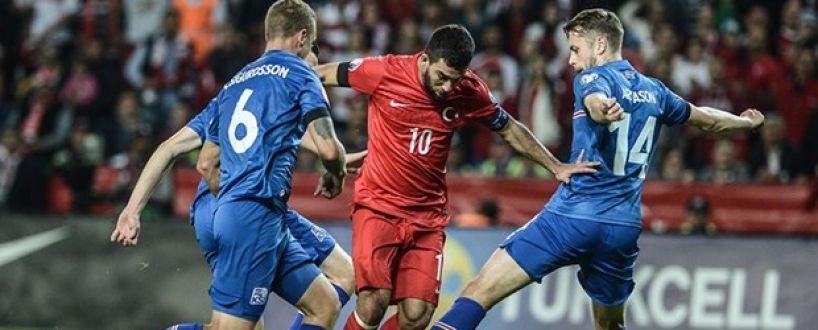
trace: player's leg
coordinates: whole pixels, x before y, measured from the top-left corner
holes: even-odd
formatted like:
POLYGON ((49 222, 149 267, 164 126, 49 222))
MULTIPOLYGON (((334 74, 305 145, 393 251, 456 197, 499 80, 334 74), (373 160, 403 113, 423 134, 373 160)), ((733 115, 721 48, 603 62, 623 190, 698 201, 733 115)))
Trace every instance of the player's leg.
MULTIPOLYGON (((316 225, 291 209, 287 214, 285 222, 294 238, 301 246, 311 261, 320 268, 321 272, 329 279, 336 292, 342 308, 348 302, 350 295, 354 289, 354 274, 351 259, 336 243, 335 239, 324 229, 316 225)), ((298 329, 303 321, 304 313, 298 312, 289 327, 290 330, 298 329)))
POLYGON ((388 216, 363 207, 356 207, 352 214, 352 231, 353 261, 357 299, 355 312, 348 316, 344 330, 374 329, 378 326, 390 302, 392 295, 392 276, 403 239, 402 231, 399 227, 397 219, 387 219, 388 216))
POLYGON ((539 281, 546 275, 563 266, 579 262, 593 244, 597 234, 592 227, 586 228, 581 222, 564 218, 544 210, 527 224, 510 235, 500 246, 485 264, 476 278, 468 283, 461 296, 457 299, 452 307, 435 325, 432 329, 446 330, 450 329, 467 330, 475 329, 485 316, 486 312, 504 298, 517 291, 534 281, 539 281))
POLYGON ((274 210, 265 205, 254 202, 241 201, 223 204, 216 211, 213 223, 213 231, 217 244, 216 259, 210 291, 214 312, 211 323, 206 329, 253 329, 263 310, 275 275, 280 265, 280 260, 284 253, 291 238, 283 224, 283 213, 274 210))
POLYGON ((293 329, 303 329, 310 326, 315 326, 329 330, 334 324, 340 309, 337 295, 331 284, 321 272, 303 248, 295 239, 291 239, 282 255, 273 285, 273 291, 285 300, 298 308, 304 315, 303 324, 293 329))
POLYGON ((412 238, 412 244, 404 249, 400 257, 394 283, 395 290, 393 300, 398 303, 398 313, 393 317, 397 320, 389 319, 383 329, 398 329, 393 325, 398 324, 400 329, 426 329, 437 305, 442 275, 443 259, 443 247, 445 243, 445 234, 442 228, 424 228, 407 223, 406 231, 412 238))
POLYGON ((613 329, 618 330, 625 328, 625 321, 624 317, 625 303, 635 285, 633 281, 633 272, 639 249, 637 243, 641 228, 604 224, 599 224, 604 234, 604 238, 588 261, 580 264, 580 271, 577 275, 580 283, 593 302, 593 312, 595 328, 599 330, 613 329))

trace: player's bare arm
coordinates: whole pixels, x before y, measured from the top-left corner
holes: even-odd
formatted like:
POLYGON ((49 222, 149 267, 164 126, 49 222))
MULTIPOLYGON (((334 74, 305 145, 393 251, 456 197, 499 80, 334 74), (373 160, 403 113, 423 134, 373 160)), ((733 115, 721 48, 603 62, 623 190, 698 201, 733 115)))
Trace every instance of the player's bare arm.
POLYGON ((192 128, 184 127, 157 147, 151 156, 141 173, 125 207, 120 214, 115 228, 111 236, 111 241, 120 243, 126 246, 136 246, 140 228, 140 214, 147 203, 151 194, 178 156, 201 147, 202 142, 198 134, 192 128))
POLYGON ((211 193, 218 194, 219 184, 219 178, 220 150, 218 145, 207 140, 202 148, 196 166, 197 170, 202 176, 207 183, 211 193))
POLYGON ((546 148, 541 144, 526 126, 514 119, 510 119, 506 126, 497 133, 515 150, 519 153, 541 165, 553 173, 558 180, 566 184, 570 183, 570 178, 573 174, 588 173, 596 173, 596 167, 600 165, 598 162, 592 162, 582 161, 581 156, 575 164, 564 164, 558 159, 546 148))
MULTIPOLYGON (((345 157, 346 163, 346 170, 348 174, 353 174, 357 173, 362 165, 365 158, 367 154, 366 150, 358 152, 352 153, 347 153, 345 157)), ((308 132, 302 137, 300 146, 305 149, 317 155, 319 154, 317 147, 313 139, 311 134, 308 132)))
POLYGON ((345 150, 335 133, 332 121, 328 115, 311 121, 307 129, 308 134, 310 135, 316 147, 316 150, 327 172, 323 175, 316 191, 316 195, 321 195, 327 198, 333 198, 341 193, 346 169, 345 150))
MULTIPOLYGON (((339 62, 335 62, 333 63, 327 63, 316 66, 315 69, 322 83, 326 87, 337 87, 341 85, 339 85, 338 74, 339 62)), ((344 87, 350 87, 348 86, 341 86, 344 87)))
POLYGON ((690 104, 690 115, 686 123, 687 125, 696 127, 708 132, 719 133, 731 132, 733 131, 754 129, 760 127, 764 122, 764 115, 759 111, 755 109, 747 109, 738 116, 728 112, 709 107, 701 107, 690 104))
POLYGON ((624 111, 618 102, 613 98, 608 98, 602 94, 598 93, 594 93, 587 96, 583 99, 583 103, 589 114, 592 119, 593 120, 598 123, 605 124, 621 120, 624 116, 624 111))

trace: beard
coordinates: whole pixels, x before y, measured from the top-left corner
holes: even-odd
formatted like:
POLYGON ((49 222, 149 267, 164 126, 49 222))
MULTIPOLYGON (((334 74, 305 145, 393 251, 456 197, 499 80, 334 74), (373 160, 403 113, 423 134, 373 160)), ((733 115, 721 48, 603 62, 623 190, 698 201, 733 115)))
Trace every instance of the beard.
POLYGON ((426 92, 429 96, 431 98, 435 101, 439 102, 440 101, 444 101, 446 98, 446 96, 440 96, 436 93, 432 87, 431 77, 428 68, 422 75, 422 79, 423 87, 426 92))

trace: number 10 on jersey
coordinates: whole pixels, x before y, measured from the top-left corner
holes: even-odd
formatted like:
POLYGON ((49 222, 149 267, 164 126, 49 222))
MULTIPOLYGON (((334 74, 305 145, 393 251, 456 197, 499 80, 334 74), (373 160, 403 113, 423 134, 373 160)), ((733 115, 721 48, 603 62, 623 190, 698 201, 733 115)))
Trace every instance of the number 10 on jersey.
POLYGON ((432 129, 423 129, 422 131, 418 128, 412 128, 411 130, 412 136, 410 144, 409 149, 410 154, 417 152, 421 155, 425 155, 429 152, 432 134, 432 129))

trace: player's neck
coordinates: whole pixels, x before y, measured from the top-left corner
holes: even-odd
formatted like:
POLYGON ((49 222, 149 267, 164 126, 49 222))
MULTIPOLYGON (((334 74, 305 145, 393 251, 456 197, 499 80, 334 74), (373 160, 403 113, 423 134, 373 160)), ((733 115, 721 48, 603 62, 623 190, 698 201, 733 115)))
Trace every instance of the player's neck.
POLYGON ((598 57, 595 66, 601 66, 611 62, 622 60, 622 58, 621 53, 616 53, 612 54, 603 54, 602 56, 598 57))
POLYGON ((297 55, 297 50, 294 46, 290 40, 282 38, 275 38, 270 40, 266 41, 265 48, 265 52, 273 50, 277 50, 286 51, 297 55))

